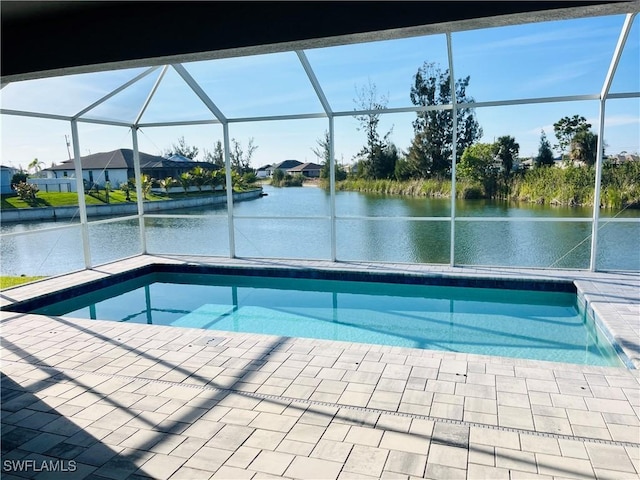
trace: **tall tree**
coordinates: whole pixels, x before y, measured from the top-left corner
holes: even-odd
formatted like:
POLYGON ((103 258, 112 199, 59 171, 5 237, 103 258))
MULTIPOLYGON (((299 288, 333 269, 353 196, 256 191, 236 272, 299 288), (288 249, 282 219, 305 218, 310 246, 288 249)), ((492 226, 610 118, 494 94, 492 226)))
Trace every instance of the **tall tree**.
POLYGON ((559 143, 554 147, 559 150, 563 156, 571 145, 574 136, 580 132, 588 131, 592 126, 587 122, 585 117, 577 115, 572 116, 574 117, 564 117, 557 121, 553 126, 555 135, 559 143))
POLYGON ((213 152, 210 152, 205 149, 203 155, 204 161, 214 164, 223 169, 225 165, 224 156, 224 152, 222 143, 219 139, 215 145, 213 152))
MULTIPOLYGON (((451 166, 452 151, 453 123, 452 110, 438 110, 417 111, 417 118, 413 121, 414 137, 408 151, 408 159, 416 175, 423 177, 440 176, 447 174, 451 166)), ((417 106, 432 106, 450 104, 452 96, 449 70, 442 71, 440 67, 434 63, 425 62, 414 76, 410 94, 411 102, 417 106)), ((476 119, 473 108, 457 108, 457 156, 461 156, 465 149, 482 136, 482 130, 476 119)), ((470 80, 469 76, 455 81, 456 103, 473 103, 474 99, 466 94, 470 80)))
POLYGON ((518 158, 519 152, 519 144, 516 142, 514 137, 508 135, 499 137, 494 145, 495 156, 501 161, 504 178, 508 178, 510 176, 514 162, 518 158))
POLYGON ((466 179, 472 182, 482 183, 495 172, 493 167, 494 161, 495 144, 477 143, 466 148, 462 155, 459 163, 457 166, 457 173, 461 179, 466 179))
POLYGON ((589 166, 591 166, 595 164, 597 157, 597 152, 598 136, 589 130, 582 130, 575 134, 572 140, 569 157, 572 161, 581 162, 589 166))
POLYGON ((554 164, 553 152, 551 148, 551 145, 543 129, 541 135, 538 153, 537 157, 535 159, 535 163, 536 167, 549 166, 554 164))
POLYGON ((360 123, 358 130, 364 130, 366 135, 366 143, 356 156, 359 161, 360 169, 359 173, 366 178, 377 179, 393 177, 395 162, 391 166, 392 158, 384 153, 389 145, 389 138, 393 130, 391 128, 382 138, 378 131, 380 114, 374 111, 385 109, 388 101, 386 96, 378 96, 376 85, 369 80, 369 84, 356 89, 356 96, 354 100, 357 110, 370 112, 354 116, 360 123))
MULTIPOLYGON (((320 178, 329 179, 330 175, 330 160, 331 156, 330 151, 330 141, 329 132, 325 131, 322 137, 316 140, 317 146, 310 148, 322 166, 320 173, 320 178)), ((342 167, 336 163, 335 168, 336 181, 343 180, 346 178, 346 172, 343 167, 342 167)))
POLYGON ((166 156, 177 155, 181 155, 194 161, 200 151, 197 147, 188 145, 185 140, 184 136, 181 136, 176 144, 172 144, 171 148, 165 150, 164 155, 166 156))
POLYGON ((230 153, 231 169, 241 175, 252 170, 250 166, 250 162, 254 152, 258 147, 254 145, 254 140, 253 137, 249 139, 246 152, 243 149, 242 145, 234 138, 231 139, 232 147, 230 153))

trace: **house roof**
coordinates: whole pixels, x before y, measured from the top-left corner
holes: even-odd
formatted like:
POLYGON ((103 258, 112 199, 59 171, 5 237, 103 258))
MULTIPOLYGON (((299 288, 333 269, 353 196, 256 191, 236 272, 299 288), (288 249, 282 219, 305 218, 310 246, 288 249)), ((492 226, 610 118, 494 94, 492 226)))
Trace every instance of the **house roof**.
POLYGON ((312 162, 307 162, 292 168, 288 169, 288 171, 293 172, 299 172, 311 170, 321 170, 322 166, 312 162))
POLYGON ((292 168, 296 167, 302 164, 302 162, 296 160, 290 159, 291 160, 286 160, 282 162, 276 164, 272 167, 275 171, 275 169, 288 170, 292 168))
MULTIPOLYGON (((133 149, 119 149, 108 152, 102 152, 81 157, 81 161, 83 170, 122 169, 134 169, 133 149)), ((149 154, 139 151, 140 165, 142 169, 146 169, 176 167, 180 168, 200 166, 211 169, 217 169, 218 167, 211 163, 168 159, 163 157, 149 154)), ((45 169, 57 171, 64 170, 71 170, 75 169, 75 164, 74 160, 67 160, 58 165, 45 169)))

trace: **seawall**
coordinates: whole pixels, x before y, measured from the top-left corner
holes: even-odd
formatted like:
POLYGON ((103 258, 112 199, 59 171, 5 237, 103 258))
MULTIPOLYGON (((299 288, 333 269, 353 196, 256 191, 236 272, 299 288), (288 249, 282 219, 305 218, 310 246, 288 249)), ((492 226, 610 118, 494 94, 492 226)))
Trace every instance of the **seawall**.
MULTIPOLYGON (((63 219, 76 217, 79 215, 77 206, 67 206, 63 207, 50 207, 3 210, 0 216, 1 222, 21 222, 63 219)), ((210 196, 172 200, 144 201, 144 213, 151 213, 176 209, 222 204, 226 204, 227 199, 226 195, 210 196)), ((135 215, 138 211, 136 202, 107 205, 87 205, 87 217, 129 215, 135 215)), ((233 196, 234 202, 252 200, 260 197, 262 193, 262 188, 244 192, 234 192, 233 196)))

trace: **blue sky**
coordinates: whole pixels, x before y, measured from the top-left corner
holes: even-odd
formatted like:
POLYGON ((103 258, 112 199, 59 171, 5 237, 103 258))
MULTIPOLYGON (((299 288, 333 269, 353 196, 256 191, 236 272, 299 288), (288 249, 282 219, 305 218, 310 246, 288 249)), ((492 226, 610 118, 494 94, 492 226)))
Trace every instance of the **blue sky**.
MULTIPOLYGON (((456 32, 452 36, 455 78, 471 76, 468 92, 478 103, 529 98, 600 94, 625 16, 619 15, 456 32)), ((411 107, 409 93, 413 75, 425 61, 438 63, 443 70, 448 67, 446 38, 444 34, 309 50, 304 51, 334 111, 352 111, 357 89, 371 82, 380 96, 388 98, 387 107, 411 107)), ((183 64, 227 118, 237 118, 323 112, 322 107, 294 51, 274 54, 183 64)), ((0 93, 3 108, 72 115, 146 70, 142 68, 22 82, 6 86, 0 93)), ((500 135, 514 135, 524 158, 536 154, 542 129, 554 144, 553 123, 565 116, 584 115, 597 133, 599 101, 587 101, 476 108, 476 114, 484 132, 481 142, 491 142, 500 135)), ((328 126, 327 119, 260 121, 230 124, 230 135, 245 147, 250 137, 258 147, 252 161, 254 167, 293 158, 303 161, 317 161, 312 151, 328 126)), ((36 157, 47 166, 68 159, 65 135, 70 138, 70 126, 65 122, 1 115, 1 164, 24 167, 36 157)), ((206 109, 174 70, 169 68, 141 122, 213 119, 213 115, 206 109)), ((607 101, 605 132, 607 153, 640 151, 640 98, 607 101)), ((220 125, 180 127, 142 127, 139 136, 139 150, 158 155, 183 136, 188 144, 210 151, 223 132, 220 125)), ((133 121, 159 75, 159 69, 89 113, 93 117, 133 121)), ((131 136, 127 128, 80 123, 80 149, 82 154, 131 147, 131 136)), ((640 91, 640 29, 636 18, 610 91, 617 93, 640 91)), ((336 138, 335 151, 338 162, 349 164, 366 139, 352 116, 335 118, 336 138)), ((380 134, 392 129, 391 140, 403 151, 409 146, 413 133, 411 124, 415 113, 381 115, 380 134)))

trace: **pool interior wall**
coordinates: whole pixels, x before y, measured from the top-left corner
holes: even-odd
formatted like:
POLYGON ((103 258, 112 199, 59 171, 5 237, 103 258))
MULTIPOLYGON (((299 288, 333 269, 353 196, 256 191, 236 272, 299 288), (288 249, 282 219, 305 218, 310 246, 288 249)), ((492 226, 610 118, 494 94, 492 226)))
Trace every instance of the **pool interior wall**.
MULTIPOLYGON (((50 310, 48 306, 67 300, 71 297, 86 296, 90 299, 98 299, 115 290, 125 282, 141 285, 148 281, 182 283, 196 281, 196 284, 207 284, 206 278, 217 275, 232 276, 242 276, 242 283, 250 285, 263 279, 287 279, 323 280, 351 282, 349 289, 362 287, 367 283, 378 283, 438 287, 465 287, 475 289, 497 289, 511 292, 510 298, 518 297, 527 298, 527 292, 532 292, 531 297, 536 297, 535 292, 561 293, 565 295, 563 302, 572 297, 576 306, 580 307, 581 303, 576 301, 576 287, 571 280, 549 279, 534 280, 528 279, 491 279, 472 277, 457 277, 433 275, 428 276, 405 273, 366 272, 310 269, 262 268, 252 268, 215 265, 183 265, 161 264, 147 266, 37 298, 11 306, 9 310, 25 313, 41 313, 57 315, 65 314, 50 310), (204 276, 197 281, 198 275, 204 276)), ((603 357, 616 357, 608 365, 630 365, 603 325, 596 323, 594 315, 587 317, 588 310, 583 308, 579 313, 584 314, 585 328, 591 328, 590 336, 596 339, 594 348, 601 351, 603 357), (605 344, 601 345, 602 338, 606 338, 605 344)), ((518 353, 513 355, 503 353, 503 356, 518 356, 522 354, 518 353)), ((365 343, 378 343, 373 340, 368 342, 365 338, 365 343)), ((303 288, 304 282, 296 282, 303 288)), ((302 334, 292 334, 291 336, 305 336, 302 334)), ((482 353, 471 351, 467 353, 482 353)), ((501 353, 486 353, 498 355, 501 353)), ((90 300, 86 304, 94 302, 90 300)))

